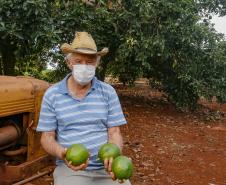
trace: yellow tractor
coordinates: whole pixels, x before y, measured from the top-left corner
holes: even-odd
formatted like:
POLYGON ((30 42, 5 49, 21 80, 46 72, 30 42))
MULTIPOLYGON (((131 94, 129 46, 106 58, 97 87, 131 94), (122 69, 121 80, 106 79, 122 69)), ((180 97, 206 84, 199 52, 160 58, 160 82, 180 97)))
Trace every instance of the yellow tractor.
POLYGON ((29 77, 22 77, 0 76, 0 185, 14 184, 24 184, 21 182, 32 176, 40 170, 48 166, 54 165, 53 159, 45 153, 40 144, 40 133, 36 132, 36 129, 39 115, 42 98, 45 91, 49 86, 49 83, 29 77))

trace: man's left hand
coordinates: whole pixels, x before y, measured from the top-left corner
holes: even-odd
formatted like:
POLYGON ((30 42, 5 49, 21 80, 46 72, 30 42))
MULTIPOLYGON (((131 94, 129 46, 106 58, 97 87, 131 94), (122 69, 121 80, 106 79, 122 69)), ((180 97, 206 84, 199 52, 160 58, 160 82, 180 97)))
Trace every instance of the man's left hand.
MULTIPOLYGON (((112 166, 113 158, 108 158, 110 159, 105 159, 104 161, 104 165, 106 170, 109 174, 111 177, 113 181, 117 180, 113 172, 112 171, 112 166)), ((124 183, 124 180, 118 180, 119 183, 124 183)))
POLYGON ((112 157, 110 158, 108 160, 108 158, 104 160, 104 164, 105 168, 108 173, 112 172, 112 166, 113 158, 112 157))

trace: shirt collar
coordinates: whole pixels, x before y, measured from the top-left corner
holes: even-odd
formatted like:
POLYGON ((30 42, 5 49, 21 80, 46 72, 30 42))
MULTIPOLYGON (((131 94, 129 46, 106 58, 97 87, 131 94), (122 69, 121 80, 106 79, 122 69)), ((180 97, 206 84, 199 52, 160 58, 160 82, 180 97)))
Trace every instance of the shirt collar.
MULTIPOLYGON (((67 82, 68 78, 72 75, 71 74, 70 72, 63 80, 59 82, 59 91, 63 94, 69 94, 68 88, 67 86, 67 82)), ((97 79, 95 76, 92 80, 91 88, 90 88, 89 92, 96 89, 97 85, 97 79)))
POLYGON ((95 76, 92 80, 91 85, 91 89, 94 90, 97 88, 97 78, 95 76))

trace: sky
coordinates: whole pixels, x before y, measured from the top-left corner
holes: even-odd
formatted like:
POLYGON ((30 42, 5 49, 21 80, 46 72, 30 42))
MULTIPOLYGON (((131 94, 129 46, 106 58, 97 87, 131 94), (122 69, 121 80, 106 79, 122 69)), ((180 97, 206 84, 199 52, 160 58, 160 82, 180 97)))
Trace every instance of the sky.
POLYGON ((225 38, 226 36, 226 16, 223 17, 213 16, 212 21, 215 25, 215 28, 218 32, 223 33, 225 34, 225 38))

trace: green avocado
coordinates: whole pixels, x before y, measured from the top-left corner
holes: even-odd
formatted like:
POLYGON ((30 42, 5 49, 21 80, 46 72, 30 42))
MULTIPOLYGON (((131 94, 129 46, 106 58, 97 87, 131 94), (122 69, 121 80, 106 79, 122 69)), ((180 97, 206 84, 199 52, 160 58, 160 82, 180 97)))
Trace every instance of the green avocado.
POLYGON ((119 157, 115 158, 112 164, 112 170, 116 178, 120 180, 124 180, 128 179, 132 176, 133 172, 133 164, 132 162, 128 157, 124 156, 117 156, 119 157))
POLYGON ((66 155, 66 159, 69 163, 70 160, 72 163, 72 165, 76 166, 80 165, 84 163, 86 163, 87 160, 89 156, 89 152, 85 147, 84 145, 80 144, 74 144, 70 146, 67 150, 66 155))
POLYGON ((115 144, 111 143, 105 143, 105 144, 101 146, 98 152, 98 157, 102 162, 106 159, 113 158, 113 159, 117 157, 121 154, 119 147, 115 144))

